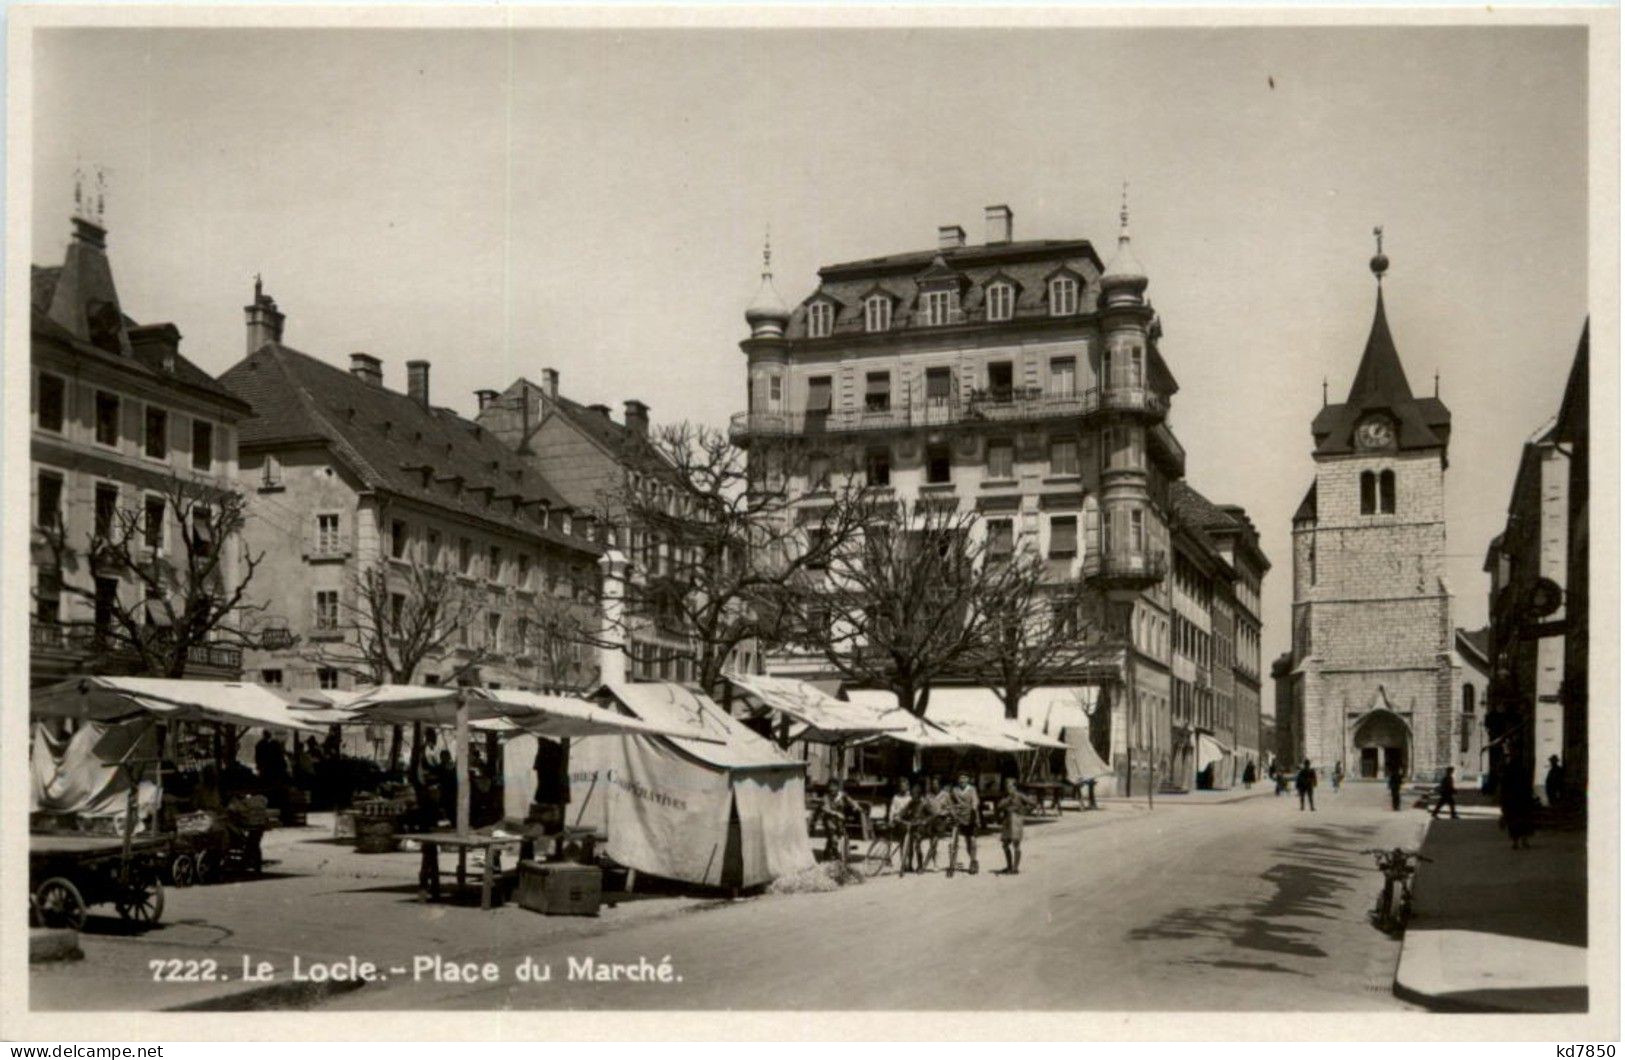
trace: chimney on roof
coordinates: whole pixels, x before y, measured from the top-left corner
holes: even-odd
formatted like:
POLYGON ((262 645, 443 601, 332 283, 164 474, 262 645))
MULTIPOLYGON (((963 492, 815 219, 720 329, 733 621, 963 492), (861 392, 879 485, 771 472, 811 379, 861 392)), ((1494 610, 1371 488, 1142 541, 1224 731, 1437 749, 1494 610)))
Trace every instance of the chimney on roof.
POLYGON ((559 372, 551 367, 542 369, 543 389, 549 398, 556 399, 558 395, 559 372))
POLYGON ((998 204, 985 207, 985 242, 990 245, 1010 243, 1013 237, 1013 213, 1008 205, 998 204))
POLYGON ((256 275, 253 302, 244 308, 247 325, 247 353, 251 355, 268 343, 281 343, 285 316, 279 310, 273 298, 263 292, 262 280, 256 275))
POLYGON ((407 394, 423 408, 430 408, 430 388, 429 383, 430 361, 418 359, 406 361, 408 381, 407 394))
POLYGON ((352 352, 350 356, 350 373, 373 387, 382 387, 382 367, 380 359, 372 355, 362 352, 352 352))
POLYGON ((938 250, 961 248, 965 245, 965 231, 960 225, 945 225, 938 228, 938 250))
POLYGON ((498 396, 498 392, 490 389, 480 389, 475 391, 475 395, 478 403, 478 410, 482 412, 486 410, 495 401, 498 396))
POLYGON ((640 400, 629 399, 624 402, 624 420, 626 427, 638 434, 647 437, 649 428, 649 407, 640 400))
POLYGON ((603 404, 593 404, 588 406, 589 410, 607 419, 610 419, 610 411, 608 406, 603 404))

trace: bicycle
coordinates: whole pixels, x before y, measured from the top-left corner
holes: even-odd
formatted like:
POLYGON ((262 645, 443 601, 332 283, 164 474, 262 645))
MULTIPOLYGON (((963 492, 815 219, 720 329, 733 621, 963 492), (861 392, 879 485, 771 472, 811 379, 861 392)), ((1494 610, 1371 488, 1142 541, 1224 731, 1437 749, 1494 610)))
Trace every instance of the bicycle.
POLYGON ((1368 848, 1363 852, 1374 856, 1377 867, 1384 875, 1384 885, 1373 913, 1373 921, 1379 929, 1392 934, 1402 934, 1412 911, 1412 882, 1417 870, 1417 863, 1433 861, 1417 852, 1395 847, 1390 849, 1368 848), (1395 909, 1396 885, 1398 892, 1398 907, 1395 909))
POLYGON ((900 874, 908 867, 902 862, 907 853, 912 826, 907 824, 895 823, 879 828, 862 861, 862 872, 864 876, 872 878, 879 876, 896 860, 900 874))

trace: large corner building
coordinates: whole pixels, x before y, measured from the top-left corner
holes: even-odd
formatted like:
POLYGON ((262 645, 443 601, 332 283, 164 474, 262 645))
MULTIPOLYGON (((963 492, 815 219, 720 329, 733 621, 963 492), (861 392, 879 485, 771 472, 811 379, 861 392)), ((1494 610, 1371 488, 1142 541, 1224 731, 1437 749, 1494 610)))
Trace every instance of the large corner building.
MULTIPOLYGON (((1094 624, 1116 645, 1116 663, 1075 675, 1071 688, 1045 692, 1046 702, 1084 704, 1097 750, 1139 792, 1153 763, 1158 784, 1191 782, 1174 778, 1173 594, 1170 487, 1184 475, 1185 455, 1166 418, 1177 385, 1158 348, 1163 326, 1146 294, 1148 279, 1131 249, 1126 223, 1109 266, 1084 239, 1015 240, 1008 207, 990 206, 984 243, 971 245, 959 225, 942 226, 935 248, 824 266, 815 289, 792 310, 779 299, 768 271, 759 296, 746 313, 747 409, 733 418, 732 437, 753 450, 799 450, 786 466, 822 476, 831 467, 853 468, 873 489, 977 512, 994 553, 1028 542, 1048 558, 1057 577, 1086 578, 1099 604, 1094 624)), ((768 658, 769 671, 815 679, 828 676, 812 656, 768 658)), ((805 481, 792 490, 817 494, 805 481)))

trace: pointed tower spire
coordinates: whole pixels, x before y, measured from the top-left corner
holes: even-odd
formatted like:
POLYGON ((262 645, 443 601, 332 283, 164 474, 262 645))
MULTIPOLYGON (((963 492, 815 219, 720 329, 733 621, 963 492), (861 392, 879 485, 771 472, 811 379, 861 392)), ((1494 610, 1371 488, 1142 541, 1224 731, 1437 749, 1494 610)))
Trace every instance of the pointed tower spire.
POLYGON ((745 318, 751 329, 753 337, 782 337, 792 314, 773 284, 771 238, 770 225, 765 233, 762 257, 763 262, 760 288, 745 312, 745 318))

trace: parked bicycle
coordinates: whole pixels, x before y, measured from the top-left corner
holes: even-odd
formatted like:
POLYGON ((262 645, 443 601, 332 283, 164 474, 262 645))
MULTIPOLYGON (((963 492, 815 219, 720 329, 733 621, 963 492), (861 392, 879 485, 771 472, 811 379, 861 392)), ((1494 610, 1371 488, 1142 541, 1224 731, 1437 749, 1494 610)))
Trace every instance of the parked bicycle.
POLYGON ((1395 847, 1390 849, 1370 848, 1363 852, 1373 855, 1378 869, 1384 874, 1384 884, 1376 906, 1372 913, 1374 922, 1381 930, 1394 934, 1402 933, 1411 914, 1412 902, 1412 882, 1417 870, 1417 863, 1432 860, 1415 851, 1395 847))

